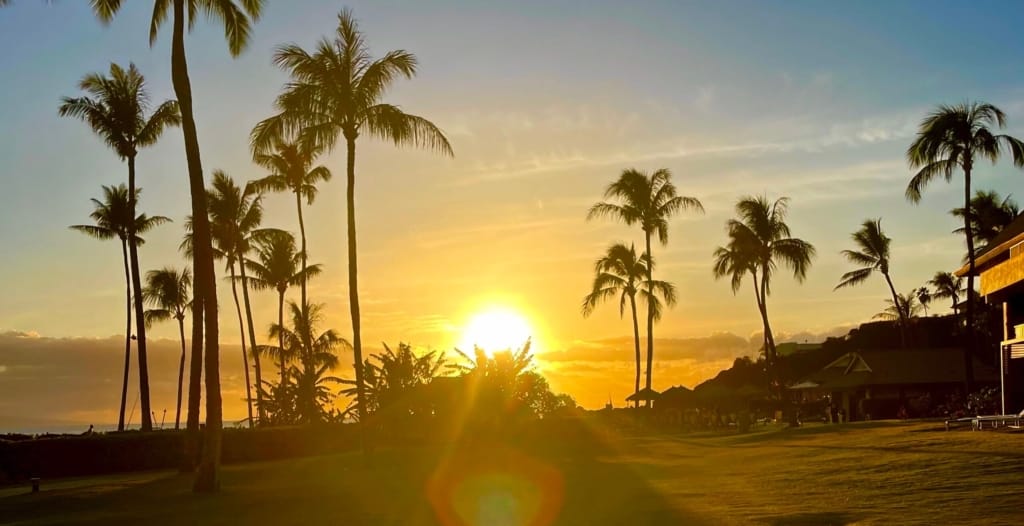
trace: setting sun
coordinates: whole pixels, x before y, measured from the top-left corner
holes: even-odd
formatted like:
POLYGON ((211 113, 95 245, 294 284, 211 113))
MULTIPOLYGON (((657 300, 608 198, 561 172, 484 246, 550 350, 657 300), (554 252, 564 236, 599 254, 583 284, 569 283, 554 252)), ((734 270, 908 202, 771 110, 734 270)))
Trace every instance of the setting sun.
POLYGON ((530 324, 524 317, 515 311, 503 308, 496 308, 479 313, 470 318, 465 327, 460 346, 463 350, 470 351, 475 346, 481 347, 490 354, 496 351, 508 349, 516 349, 522 346, 533 334, 530 324))

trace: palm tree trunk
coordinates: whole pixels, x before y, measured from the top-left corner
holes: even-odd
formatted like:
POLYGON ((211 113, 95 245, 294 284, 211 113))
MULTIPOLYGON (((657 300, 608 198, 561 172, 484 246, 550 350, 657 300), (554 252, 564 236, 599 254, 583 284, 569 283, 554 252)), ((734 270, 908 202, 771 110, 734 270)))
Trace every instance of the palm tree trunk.
POLYGON ((179 364, 177 391, 177 397, 175 421, 175 430, 180 429, 180 419, 182 402, 183 386, 183 380, 186 355, 186 348, 184 328, 184 312, 180 312, 177 317, 179 325, 179 329, 181 346, 181 352, 179 364))
MULTIPOLYGON (((199 146, 193 113, 191 87, 188 74, 184 43, 184 0, 174 0, 172 51, 172 81, 182 116, 182 125, 192 204, 194 255, 194 297, 198 299, 203 312, 200 334, 202 343, 205 344, 206 426, 202 456, 193 489, 198 492, 219 490, 219 468, 221 452, 222 404, 219 380, 219 328, 218 324, 215 273, 213 266, 212 244, 199 146)), ((194 319, 197 323, 201 319, 195 315, 194 319)), ((198 407, 195 415, 198 424, 198 407)), ((195 341, 192 349, 195 356, 195 341)))
POLYGON ((250 377, 249 372, 248 356, 245 335, 245 326, 243 320, 242 313, 237 291, 235 269, 234 261, 230 266, 230 273, 233 297, 236 309, 239 326, 244 369, 245 373, 244 376, 246 385, 248 420, 248 426, 250 429, 254 427, 252 394, 250 377))
MULTIPOLYGON (((653 257, 651 251, 651 233, 645 230, 646 253, 648 257, 647 267, 648 289, 649 297, 647 323, 647 341, 646 380, 645 385, 646 389, 650 390, 652 385, 653 345, 653 330, 654 310, 652 306, 655 301, 653 283, 653 257)), ((650 407, 650 401, 645 401, 645 406, 650 407)))
POLYGON ((135 160, 135 156, 128 156, 128 176, 129 208, 130 220, 128 226, 128 243, 130 259, 135 317, 140 388, 141 431, 152 431, 152 417, 150 401, 148 370, 148 363, 142 291, 135 226, 136 209, 135 160))
POLYGON ((349 292, 351 319, 353 334, 354 367, 356 379, 357 406, 361 437, 364 428, 363 424, 367 416, 365 401, 365 393, 363 363, 361 340, 360 311, 358 293, 358 280, 357 247, 355 217, 355 138, 346 136, 347 146, 347 222, 349 281, 349 292))
POLYGON ((640 391, 641 369, 641 356, 640 337, 637 312, 635 298, 635 294, 630 296, 630 303, 632 311, 632 319, 634 335, 635 355, 636 366, 635 375, 635 380, 634 395, 640 391))
POLYGON ((301 197, 299 192, 295 192, 301 242, 301 269, 302 273, 301 286, 301 307, 304 314, 307 309, 307 279, 306 275, 307 261, 307 254, 306 237, 302 212, 301 197))
POLYGON ((762 340, 763 351, 765 355, 766 362, 768 359, 768 338, 767 336, 768 332, 766 328, 762 305, 762 300, 758 283, 757 272, 751 271, 752 277, 752 282, 754 290, 756 303, 759 312, 762 316, 763 329, 762 340))
POLYGON ((122 245, 123 261, 126 284, 126 328, 125 355, 122 388, 119 412, 119 416, 118 431, 124 431, 125 421, 126 402, 128 387, 130 367, 131 345, 131 325, 132 311, 131 276, 129 266, 129 259, 126 239, 121 239, 122 245))
POLYGON ((895 289, 889 274, 886 272, 883 274, 890 290, 892 296, 892 300, 899 316, 902 348, 907 349, 907 320, 903 305, 899 302, 899 297, 895 289))
POLYGON ((284 343, 283 307, 284 299, 284 291, 279 290, 279 309, 278 321, 280 370, 281 385, 283 389, 286 381, 286 367, 284 343))
MULTIPOLYGON (((773 376, 777 375, 777 369, 776 365, 777 359, 777 350, 773 334, 770 325, 767 309, 767 282, 762 273, 762 278, 760 286, 760 297, 759 308, 762 318, 765 336, 766 346, 766 359, 773 376)), ((781 378, 773 378, 777 381, 781 381, 781 378)))
POLYGON ((255 333, 248 290, 248 281, 243 257, 239 265, 242 285, 243 298, 250 342, 250 348, 252 352, 255 374, 256 385, 257 411, 258 418, 262 422, 265 417, 265 409, 262 395, 263 391, 260 357, 257 348, 255 333))
POLYGON ((967 293, 965 316, 967 341, 964 350, 965 391, 967 395, 973 391, 973 360, 975 344, 974 311, 974 298, 973 289, 976 266, 976 258, 973 235, 971 229, 972 218, 973 214, 970 204, 971 192, 971 176, 972 164, 969 159, 964 165, 965 184, 964 189, 964 227, 968 256, 967 293))

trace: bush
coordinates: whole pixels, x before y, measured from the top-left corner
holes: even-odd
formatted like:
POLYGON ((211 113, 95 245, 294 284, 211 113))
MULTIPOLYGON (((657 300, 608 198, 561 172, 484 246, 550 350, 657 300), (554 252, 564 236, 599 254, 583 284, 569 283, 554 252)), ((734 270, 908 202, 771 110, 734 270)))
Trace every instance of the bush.
MULTIPOLYGON (((119 472, 177 468, 181 464, 185 432, 168 430, 144 433, 132 432, 70 436, 46 436, 30 440, 0 440, 0 481, 13 481, 36 477, 86 476, 119 472)), ((223 435, 222 461, 226 463, 235 463, 268 460, 341 452, 358 448, 358 438, 352 425, 344 424, 334 425, 249 429, 225 429, 223 435)))

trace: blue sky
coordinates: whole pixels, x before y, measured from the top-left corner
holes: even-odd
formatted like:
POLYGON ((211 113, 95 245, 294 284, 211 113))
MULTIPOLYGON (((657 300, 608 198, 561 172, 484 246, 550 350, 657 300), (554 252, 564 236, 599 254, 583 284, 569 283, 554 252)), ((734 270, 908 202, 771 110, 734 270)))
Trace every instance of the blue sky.
MULTIPOLYGON (((670 245, 655 249, 663 271, 680 288, 681 302, 658 327, 664 337, 699 338, 726 331, 748 338, 759 326, 752 299, 710 279, 710 253, 724 241, 723 225, 738 195, 791 196, 793 231, 816 245, 820 254, 805 285, 780 277, 770 302, 775 327, 783 333, 822 333, 864 321, 881 308, 887 291, 882 281, 834 294, 831 289, 848 266, 837 255, 862 219, 879 216, 894 242, 894 278, 900 290, 919 286, 935 272, 956 267, 962 242, 948 233, 957 226, 947 211, 958 204, 960 186, 937 184, 917 207, 902 198, 910 173, 902 156, 921 117, 938 103, 981 98, 1005 109, 1013 135, 1024 136, 1024 39, 1019 30, 1024 4, 944 2, 350 2, 376 56, 396 47, 414 51, 421 61, 418 77, 398 83, 387 99, 434 121, 449 134, 457 155, 453 159, 366 142, 360 145, 358 199, 366 340, 409 340, 420 346, 448 347, 457 341, 466 317, 495 304, 517 309, 530 319, 540 349, 552 351, 630 334, 611 306, 584 321, 577 312, 590 281, 591 262, 611 240, 640 240, 624 226, 584 222, 585 211, 622 168, 671 168, 681 192, 702 199, 709 213, 675 220, 670 245)), ((0 260, 0 330, 33 332, 48 337, 106 337, 121 331, 122 288, 118 247, 84 238, 65 227, 85 220, 100 185, 124 181, 124 167, 81 123, 56 117, 59 97, 74 94, 81 75, 133 60, 147 77, 154 100, 170 99, 169 40, 164 34, 151 50, 147 44, 149 2, 132 1, 108 28, 94 20, 85 2, 20 0, 0 12, 0 61, 5 95, 0 101, 0 240, 5 248, 0 260)), ((241 181, 263 175, 249 160, 247 134, 267 114, 285 76, 269 62, 274 46, 291 41, 307 47, 334 30, 339 1, 269 2, 246 53, 232 61, 218 29, 202 22, 187 39, 204 168, 221 168, 241 181)), ((139 171, 145 211, 170 216, 177 222, 152 234, 142 254, 144 268, 184 263, 174 252, 188 205, 180 132, 172 129, 157 146, 140 154, 139 171)), ((314 284, 315 299, 328 303, 329 324, 348 333, 343 243, 343 157, 338 151, 321 161, 336 173, 309 212, 311 259, 325 264, 326 274, 314 284)), ((980 168, 977 186, 1024 197, 1021 172, 1005 162, 980 168)), ((269 195, 267 224, 296 229, 290 200, 269 195)), ((681 367, 662 383, 693 382, 708 371, 681 367)), ((260 297, 256 317, 269 323, 274 301, 260 297)), ((231 311, 223 308, 226 335, 233 335, 231 311)), ((174 337, 172 327, 161 327, 156 337, 174 337)))

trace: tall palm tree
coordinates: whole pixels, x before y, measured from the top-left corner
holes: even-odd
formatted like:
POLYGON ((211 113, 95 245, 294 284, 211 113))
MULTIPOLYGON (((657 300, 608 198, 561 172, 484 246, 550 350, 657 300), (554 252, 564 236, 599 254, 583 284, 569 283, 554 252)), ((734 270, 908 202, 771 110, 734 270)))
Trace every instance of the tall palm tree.
POLYGON ((356 142, 362 133, 402 146, 427 148, 450 156, 454 154, 447 139, 438 127, 423 117, 406 113, 397 106, 381 102, 385 93, 399 77, 412 78, 418 69, 415 55, 402 50, 390 51, 377 60, 372 59, 362 33, 351 11, 346 8, 339 13, 337 30, 333 40, 324 38, 311 53, 294 44, 280 46, 275 53, 273 62, 290 73, 291 79, 274 103, 279 113, 257 124, 250 135, 255 155, 267 154, 281 137, 297 135, 300 142, 310 144, 312 148, 333 149, 340 137, 344 137, 347 153, 347 225, 349 280, 349 298, 353 335, 354 363, 359 407, 365 407, 362 384, 363 376, 355 214, 355 164, 356 142))
POLYGON ((618 297, 619 301, 620 317, 624 315, 624 311, 627 299, 631 309, 634 336, 635 358, 635 374, 634 393, 640 392, 641 368, 641 359, 640 334, 636 303, 636 294, 648 275, 645 257, 638 258, 634 246, 627 247, 621 243, 616 243, 607 248, 606 254, 596 261, 594 266, 595 276, 591 292, 584 298, 581 309, 584 317, 588 317, 600 303, 618 297))
POLYGON ((929 316, 928 315, 928 308, 933 298, 930 290, 926 287, 922 286, 915 289, 914 293, 917 300, 921 306, 925 317, 929 316))
POLYGON ((146 276, 146 284, 142 292, 144 300, 153 307, 145 312, 147 325, 173 318, 178 322, 181 347, 181 353, 179 361, 175 421, 175 429, 179 429, 181 411, 186 350, 184 323, 186 312, 191 306, 190 293, 192 279, 190 271, 186 268, 180 271, 170 267, 157 270, 149 271, 146 276))
MULTIPOLYGON (((195 284, 193 294, 195 312, 202 312, 203 323, 193 323, 192 363, 190 375, 188 430, 184 457, 189 464, 199 441, 199 405, 201 396, 199 382, 203 366, 202 353, 204 342, 206 347, 205 357, 207 397, 205 445, 194 491, 216 491, 219 487, 219 470, 221 447, 222 412, 219 379, 219 335, 216 288, 211 236, 208 223, 202 165, 193 109, 193 102, 184 43, 186 15, 189 29, 193 27, 199 14, 205 15, 223 26, 231 56, 238 56, 249 42, 251 22, 258 20, 264 0, 154 0, 154 9, 150 25, 149 44, 154 45, 160 28, 172 13, 171 73, 174 90, 181 109, 183 134, 194 222, 193 228, 196 242, 193 265, 195 284)), ((123 0, 90 0, 94 12, 103 23, 109 23, 123 4, 123 0)))
MULTIPOLYGON (((77 118, 87 123, 91 128, 128 166, 129 217, 136 217, 136 158, 140 149, 154 145, 166 128, 180 124, 181 120, 178 105, 175 101, 166 101, 159 105, 147 116, 150 105, 144 77, 132 63, 127 69, 111 63, 108 77, 98 73, 87 74, 78 85, 88 95, 80 97, 63 97, 59 115, 77 118)), ((148 375, 148 363, 137 245, 134 241, 134 225, 129 223, 128 243, 133 289, 140 382, 141 426, 145 432, 152 429, 148 375)))
MULTIPOLYGON (((136 215, 135 222, 131 221, 131 209, 127 186, 122 184, 117 186, 103 186, 104 200, 91 199, 94 209, 90 216, 95 223, 91 225, 74 225, 69 228, 101 240, 118 238, 121 242, 126 288, 125 292, 126 302, 126 321, 125 356, 122 389, 119 413, 118 431, 124 431, 126 403, 130 365, 131 348, 132 284, 129 260, 129 238, 133 238, 137 247, 145 243, 140 235, 163 223, 171 220, 162 216, 149 217, 144 214, 136 215)), ((134 200, 138 200, 142 189, 136 189, 134 200)))
MULTIPOLYGON (((228 271, 239 325, 246 382, 249 414, 249 427, 253 426, 251 383, 249 379, 248 353, 246 342, 246 325, 243 320, 241 304, 238 299, 236 266, 242 269, 242 282, 246 316, 248 320, 249 348, 254 349, 256 345, 244 267, 245 259, 252 249, 253 241, 267 232, 258 228, 262 220, 262 206, 259 195, 249 184, 243 190, 223 171, 215 170, 211 187, 208 191, 208 202, 215 257, 225 260, 225 266, 228 271)), ((259 353, 253 353, 257 390, 257 408, 262 404, 262 394, 258 388, 262 381, 259 353)))
POLYGON ((717 278, 730 276, 734 293, 738 290, 744 275, 748 272, 752 274, 764 331, 765 354, 770 366, 774 366, 777 360, 777 351, 768 316, 767 299, 771 291, 771 278, 780 264, 789 267, 798 283, 805 279, 816 252, 812 244, 792 236, 787 220, 789 198, 783 197, 771 202, 764 196, 742 198, 735 207, 738 218, 727 221, 728 246, 716 248, 714 272, 717 278))
MULTIPOLYGON (((649 175, 636 169, 627 169, 622 172, 619 178, 607 187, 604 194, 604 198, 615 202, 599 202, 590 208, 587 218, 607 217, 631 225, 639 225, 644 233, 645 241, 645 254, 652 258, 651 241, 652 235, 656 234, 662 245, 666 245, 668 241, 668 222, 675 215, 682 211, 689 210, 704 213, 703 206, 697 198, 677 195, 677 190, 671 179, 671 172, 666 169, 659 169, 649 175)), ((649 308, 647 319, 647 359, 646 388, 651 389, 653 357, 653 324, 655 320, 655 312, 649 308)), ((653 267, 648 265, 647 272, 648 296, 654 297, 653 267)))
MULTIPOLYGON (((891 239, 883 231, 880 224, 881 219, 869 219, 864 221, 860 229, 854 232, 851 236, 857 248, 856 250, 844 250, 840 253, 849 261, 862 267, 844 274, 835 290, 862 284, 875 272, 880 273, 885 279, 895 305, 901 305, 897 301, 897 293, 890 275, 890 251, 891 239)), ((898 318, 901 334, 901 346, 907 348, 907 313, 900 311, 898 318)))
POLYGON ((1024 167, 1024 142, 1009 135, 993 133, 992 128, 1004 128, 1006 124, 1005 115, 1000 109, 988 103, 965 102, 954 105, 940 105, 921 122, 917 136, 907 150, 907 157, 910 168, 918 170, 909 183, 906 192, 906 198, 914 203, 920 202, 923 189, 931 182, 940 177, 951 183, 954 172, 959 168, 964 174, 964 232, 968 253, 967 296, 965 313, 967 332, 967 344, 964 349, 965 385, 969 393, 973 387, 974 321, 974 298, 972 294, 976 269, 976 256, 971 203, 973 170, 977 161, 987 159, 995 163, 1004 152, 1009 152, 1016 167, 1024 167))
MULTIPOLYGON (((284 295, 288 288, 299 284, 304 280, 317 275, 321 272, 321 266, 317 264, 307 266, 303 271, 301 267, 302 254, 296 249, 294 236, 289 233, 279 231, 260 240, 255 247, 256 258, 244 262, 252 276, 248 279, 255 290, 275 290, 278 294, 278 327, 284 327, 284 295)), ((287 377, 286 362, 282 352, 280 362, 281 384, 285 383, 287 377)), ((287 349, 282 333, 277 332, 278 348, 282 350, 287 349)))
MULTIPOLYGON (((976 255, 986 248, 998 234, 1016 218, 1019 213, 1019 207, 1009 194, 1005 198, 1001 198, 997 192, 978 190, 970 201, 971 215, 971 234, 973 238, 981 242, 976 248, 976 255)), ((953 216, 963 220, 966 214, 964 207, 959 207, 950 211, 953 216)), ((962 235, 965 231, 964 227, 960 227, 953 232, 962 235)))
MULTIPOLYGON (((275 139, 269 153, 255 155, 255 163, 271 171, 269 175, 251 183, 256 189, 262 192, 270 191, 279 192, 289 191, 294 193, 300 232, 300 250, 303 255, 301 268, 306 269, 308 255, 305 226, 302 210, 303 199, 307 205, 312 205, 318 193, 317 184, 331 180, 332 174, 325 166, 312 166, 315 160, 322 152, 323 148, 300 142, 275 139)), ((301 306, 307 306, 307 285, 304 279, 301 285, 301 306)))
POLYGON ((959 299, 963 291, 963 282, 962 278, 955 276, 950 272, 938 271, 928 283, 934 290, 932 298, 937 299, 950 299, 952 303, 951 308, 955 316, 959 311, 959 299))

